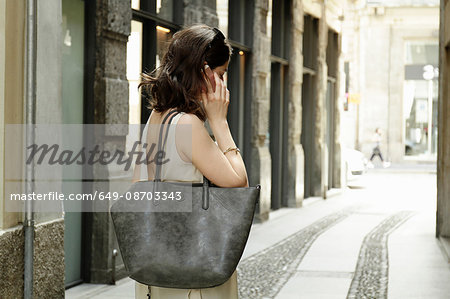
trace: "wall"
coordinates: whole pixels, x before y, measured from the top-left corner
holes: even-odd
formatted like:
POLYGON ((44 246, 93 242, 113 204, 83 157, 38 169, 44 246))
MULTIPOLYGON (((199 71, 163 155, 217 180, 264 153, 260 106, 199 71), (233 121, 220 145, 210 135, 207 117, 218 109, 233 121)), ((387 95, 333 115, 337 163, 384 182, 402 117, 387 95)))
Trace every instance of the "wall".
MULTIPOLYGON (((24 86, 25 14, 25 0, 17 1, 4 1, 0 2, 0 28, 2 39, 0 43, 0 60, 2 61, 0 70, 1 114, 1 125, 10 124, 20 124, 24 122, 24 86)), ((37 54, 36 119, 37 123, 60 123, 61 107, 61 78, 60 74, 61 62, 60 47, 61 5, 59 0, 38 1, 37 30, 38 37, 37 54)), ((61 213, 41 213, 35 214, 36 226, 34 245, 34 296, 39 298, 48 297, 64 297, 64 246, 63 241, 64 225, 61 213)), ((0 166, 2 170, 1 190, 2 194, 0 214, 0 286, 0 298, 18 298, 23 296, 23 259, 24 237, 21 223, 23 214, 4 211, 5 172, 16 171, 21 178, 22 169, 19 155, 14 157, 10 154, 6 157, 2 155, 0 166)), ((37 167, 34 175, 39 176, 41 168, 37 167)), ((7 146, 12 143, 5 140, 1 144, 7 146)), ((17 152, 23 150, 19 142, 17 152)), ((5 138, 3 129, 1 139, 5 138)), ((5 148, 1 148, 3 154, 5 148)))
MULTIPOLYGON (((93 74, 85 74, 93 77, 91 81, 86 81, 87 92, 85 102, 87 111, 85 117, 90 123, 101 124, 128 124, 128 101, 129 89, 126 74, 126 48, 131 26, 131 12, 130 1, 124 0, 97 0, 94 2, 86 2, 92 15, 85 16, 93 27, 88 29, 95 33, 87 46, 90 52, 85 59, 92 62, 93 74)), ((94 283, 111 283, 113 279, 113 262, 112 251, 114 247, 118 249, 109 213, 87 213, 85 220, 88 226, 87 230, 84 251, 85 264, 83 265, 87 281, 94 283)), ((115 171, 107 165, 93 164, 93 171, 97 177, 110 178, 106 181, 94 181, 87 192, 102 191, 112 191, 114 187, 114 181, 119 180, 123 173, 115 171)), ((104 142, 98 146, 111 150, 115 149, 125 151, 127 130, 122 126, 116 129, 110 126, 98 137, 104 142)), ((126 276, 123 264, 118 264, 117 269, 117 279, 126 276)))

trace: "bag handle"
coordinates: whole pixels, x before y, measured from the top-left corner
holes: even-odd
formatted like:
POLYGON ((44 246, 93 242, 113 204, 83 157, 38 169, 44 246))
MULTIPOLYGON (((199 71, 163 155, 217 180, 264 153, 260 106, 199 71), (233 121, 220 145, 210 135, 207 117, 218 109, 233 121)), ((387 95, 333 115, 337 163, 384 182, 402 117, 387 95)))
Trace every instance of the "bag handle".
MULTIPOLYGON (((159 135, 158 144, 158 149, 157 153, 160 153, 165 147, 165 145, 167 141, 170 125, 170 124, 175 116, 179 113, 177 110, 172 110, 165 116, 161 124, 159 135), (172 116, 169 120, 164 140, 164 143, 163 140, 163 133, 166 120, 171 116, 172 116)), ((161 180, 161 172, 162 164, 160 163, 156 163, 156 165, 155 176, 154 181, 160 182, 161 180)))
MULTIPOLYGON (((159 134, 158 148, 158 152, 164 149, 167 141, 170 125, 173 119, 180 112, 176 110, 172 110, 165 116, 162 122, 159 134), (164 138, 164 142, 162 139, 165 123, 170 116, 170 118, 167 124, 168 126, 164 138)), ((206 211, 209 207, 209 190, 210 182, 203 174, 203 187, 202 204, 202 208, 206 211)), ((161 181, 161 172, 162 164, 156 163, 155 177, 154 181, 159 182, 161 181)))

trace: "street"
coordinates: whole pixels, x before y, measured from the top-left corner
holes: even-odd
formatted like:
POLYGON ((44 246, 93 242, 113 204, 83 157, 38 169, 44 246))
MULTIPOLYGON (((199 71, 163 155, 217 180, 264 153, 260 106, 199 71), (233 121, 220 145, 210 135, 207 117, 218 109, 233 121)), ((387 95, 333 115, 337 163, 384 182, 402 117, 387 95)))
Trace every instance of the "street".
MULTIPOLYGON (((436 169, 430 165, 402 166, 394 165, 386 169, 378 168, 372 169, 355 182, 349 182, 350 187, 327 199, 307 198, 303 207, 297 209, 285 208, 271 213, 269 221, 253 225, 248 243, 238 268, 239 298, 278 298, 282 299, 299 298, 450 298, 450 267, 435 235, 436 191, 436 169)), ((134 298, 134 281, 127 278, 118 281, 116 286, 82 284, 66 291, 66 298, 134 298)))

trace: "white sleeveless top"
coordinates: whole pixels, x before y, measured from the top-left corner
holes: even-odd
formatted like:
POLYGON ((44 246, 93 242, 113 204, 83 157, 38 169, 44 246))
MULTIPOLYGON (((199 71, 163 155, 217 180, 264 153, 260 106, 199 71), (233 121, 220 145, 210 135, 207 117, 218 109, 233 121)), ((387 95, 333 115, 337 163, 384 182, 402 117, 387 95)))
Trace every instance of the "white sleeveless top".
MULTIPOLYGON (((199 170, 190 162, 184 161, 180 156, 176 147, 176 129, 178 121, 185 113, 181 112, 173 117, 171 124, 169 127, 169 132, 166 145, 164 150, 165 154, 165 159, 169 159, 169 162, 162 165, 161 172, 161 180, 170 181, 197 182, 203 182, 203 176, 199 170)), ((148 127, 149 126, 151 115, 143 131, 142 143, 152 144, 147 141, 148 127)), ((148 180, 148 171, 146 167, 140 167, 140 176, 139 180, 148 180)), ((158 143, 154 141, 153 143, 158 143)))

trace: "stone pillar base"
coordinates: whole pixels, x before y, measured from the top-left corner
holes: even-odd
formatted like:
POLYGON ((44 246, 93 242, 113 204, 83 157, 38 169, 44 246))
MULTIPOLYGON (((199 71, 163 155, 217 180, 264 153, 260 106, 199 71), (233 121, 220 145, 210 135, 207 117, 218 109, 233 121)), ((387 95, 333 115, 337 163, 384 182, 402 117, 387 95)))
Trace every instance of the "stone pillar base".
POLYGON ((256 209, 254 221, 259 222, 265 221, 269 219, 269 215, 271 204, 271 160, 270 153, 268 148, 263 146, 259 146, 257 147, 253 147, 251 153, 251 169, 246 170, 248 171, 250 184, 253 186, 260 183, 261 187, 259 203, 256 209))
POLYGON ((341 145, 339 141, 334 144, 334 152, 333 161, 334 165, 333 170, 333 183, 332 187, 335 188, 341 188, 345 187, 345 183, 343 183, 343 175, 344 167, 342 167, 342 166, 341 145))
POLYGON ((304 195, 304 154, 303 149, 301 144, 295 144, 293 148, 290 150, 288 160, 289 171, 288 180, 288 187, 287 198, 288 196, 287 206, 292 208, 301 207, 303 203, 304 195))
MULTIPOLYGON (((64 298, 65 291, 64 280, 65 275, 64 256, 64 220, 61 218, 56 220, 37 224, 35 228, 33 265, 34 269, 33 278, 33 298, 64 298)), ((24 232, 22 226, 18 226, 0 232, 0 298, 23 298, 24 278, 24 232)))

